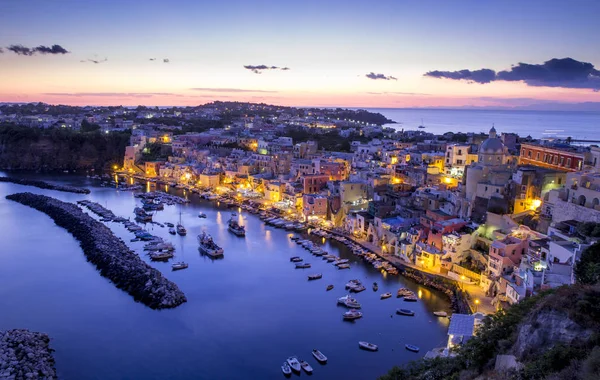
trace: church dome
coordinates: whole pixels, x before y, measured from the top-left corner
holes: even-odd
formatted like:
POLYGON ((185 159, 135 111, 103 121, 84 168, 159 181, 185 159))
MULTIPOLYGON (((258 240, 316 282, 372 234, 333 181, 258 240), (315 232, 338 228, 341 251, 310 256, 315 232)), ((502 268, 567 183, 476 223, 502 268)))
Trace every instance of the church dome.
POLYGON ((493 126, 489 133, 489 138, 482 143, 480 147, 480 153, 503 153, 504 149, 504 145, 502 141, 497 137, 495 128, 493 126))

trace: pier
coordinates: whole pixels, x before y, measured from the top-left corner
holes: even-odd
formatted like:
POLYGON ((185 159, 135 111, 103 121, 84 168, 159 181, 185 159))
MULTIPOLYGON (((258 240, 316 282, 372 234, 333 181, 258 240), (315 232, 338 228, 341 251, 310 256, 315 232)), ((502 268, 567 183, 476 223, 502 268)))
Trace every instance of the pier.
POLYGON ((7 177, 0 177, 0 182, 7 182, 25 186, 30 186, 37 187, 42 189, 46 189, 79 194, 89 194, 91 190, 87 189, 63 185, 57 185, 49 183, 44 181, 38 180, 32 180, 15 178, 7 177))

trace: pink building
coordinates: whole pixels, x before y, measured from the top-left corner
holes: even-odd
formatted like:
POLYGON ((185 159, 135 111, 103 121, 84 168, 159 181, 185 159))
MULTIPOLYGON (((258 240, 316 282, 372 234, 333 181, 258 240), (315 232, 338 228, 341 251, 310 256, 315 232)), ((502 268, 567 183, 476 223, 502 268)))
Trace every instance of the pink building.
POLYGON ((325 218, 327 216, 327 212, 328 202, 327 197, 321 195, 311 194, 305 194, 302 199, 303 209, 303 214, 306 219, 317 217, 325 218))
POLYGON ((500 277, 505 274, 510 273, 515 266, 519 266, 522 256, 528 250, 528 241, 527 237, 521 238, 512 235, 508 235, 503 239, 494 241, 490 247, 489 254, 488 269, 491 275, 496 277, 500 277))
POLYGON ((323 189, 326 185, 329 180, 329 175, 306 175, 301 178, 303 190, 303 193, 306 194, 316 193, 323 189))

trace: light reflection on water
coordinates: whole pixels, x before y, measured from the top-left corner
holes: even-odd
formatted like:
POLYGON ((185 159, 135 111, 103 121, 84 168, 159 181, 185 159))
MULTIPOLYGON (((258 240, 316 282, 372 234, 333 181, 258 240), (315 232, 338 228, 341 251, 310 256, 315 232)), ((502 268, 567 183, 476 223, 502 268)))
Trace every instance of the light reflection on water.
MULTIPOLYGON (((175 244, 177 252, 191 266, 185 271, 171 272, 169 264, 151 263, 185 292, 189 302, 174 310, 154 311, 138 303, 104 279, 85 259, 76 241, 47 217, 37 211, 6 200, 4 195, 22 191, 46 194, 71 202, 86 198, 99 202, 121 216, 133 218, 133 208, 141 203, 130 192, 93 186, 90 196, 62 193, 3 183, 0 187, 0 227, 4 233, 0 259, 1 299, 0 329, 27 328, 50 333, 60 376, 66 379, 113 379, 132 378, 155 379, 219 378, 236 379, 267 379, 281 377, 280 365, 287 356, 297 354, 315 368, 314 379, 352 378, 375 378, 393 366, 423 356, 428 349, 445 345, 448 318, 433 317, 432 311, 448 310, 449 302, 438 293, 397 276, 386 276, 356 258, 340 243, 316 237, 309 238, 331 253, 351 261, 351 270, 339 270, 290 241, 288 231, 264 225, 257 216, 238 210, 238 218, 246 224, 247 238, 236 237, 226 230, 232 209, 191 196, 192 204, 168 206, 155 214, 155 221, 177 223, 180 214, 189 234, 185 237, 168 235, 168 228, 147 224, 149 230, 175 244), (344 284, 352 278, 359 278, 368 289, 355 296, 363 306, 363 318, 351 324, 341 322, 344 308, 336 306, 336 299, 345 294, 344 284), (213 260, 198 253, 196 235, 205 228, 225 250, 225 259, 213 260), (408 304, 394 297, 401 286, 419 293, 419 302, 408 304), (295 269, 288 257, 299 255, 312 264, 312 269, 295 269), (357 349, 359 339, 379 344, 380 352, 370 353, 357 349), (309 353, 317 347, 330 359, 326 366, 318 365, 309 353), (416 311, 416 317, 395 316, 395 308, 408 307, 416 311), (404 351, 405 342, 421 346, 420 355, 404 351), (307 281, 307 274, 323 273, 323 280, 307 281), (383 292, 395 294, 390 300, 379 300, 383 292), (370 286, 376 280, 380 289, 375 293, 370 286), (197 218, 200 211, 208 214, 206 219, 197 218), (329 283, 336 287, 331 291, 324 290, 329 283)), ((132 236, 121 224, 107 223, 111 229, 146 260, 142 251, 143 243, 129 243, 132 236)), ((91 180, 73 177, 61 177, 67 184, 91 186, 91 180)))

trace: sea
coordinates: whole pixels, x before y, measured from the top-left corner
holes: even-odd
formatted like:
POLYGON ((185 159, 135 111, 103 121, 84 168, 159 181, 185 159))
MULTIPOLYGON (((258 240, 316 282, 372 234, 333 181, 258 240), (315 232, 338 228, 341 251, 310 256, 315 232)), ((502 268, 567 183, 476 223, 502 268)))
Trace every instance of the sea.
POLYGON ((59 378, 64 380, 171 379, 282 379, 281 365, 291 354, 308 361, 314 369, 313 379, 375 379, 393 367, 423 357, 428 350, 447 345, 448 319, 434 318, 433 311, 450 310, 449 300, 443 295, 400 276, 387 276, 355 256, 342 244, 314 236, 309 238, 331 253, 350 260, 351 268, 343 271, 314 256, 290 240, 292 233, 266 225, 255 215, 214 202, 200 199, 197 195, 175 189, 158 188, 191 199, 189 204, 167 206, 155 214, 154 221, 177 223, 180 219, 188 230, 186 237, 168 235, 168 229, 150 223, 144 227, 171 242, 176 246, 176 259, 189 263, 189 269, 172 273, 169 263, 150 262, 143 250, 143 242, 129 242, 134 237, 121 223, 106 224, 146 261, 179 286, 188 298, 188 302, 174 309, 156 311, 135 302, 131 296, 114 286, 87 261, 77 241, 42 212, 5 199, 6 195, 24 191, 47 195, 69 202, 87 199, 100 203, 118 215, 134 219, 133 209, 141 203, 132 192, 99 186, 99 182, 78 175, 17 175, 19 176, 92 189, 89 195, 65 193, 0 182, 0 228, 2 239, 0 254, 0 330, 22 328, 49 333, 59 378), (363 318, 353 322, 342 321, 343 308, 337 305, 337 299, 347 294, 344 286, 350 279, 360 279, 368 289, 355 296, 362 305, 363 318), (196 236, 202 231, 208 231, 225 251, 223 260, 213 260, 199 254, 196 236), (411 288, 420 297, 417 303, 406 303, 395 297, 381 301, 380 293, 397 291, 401 287, 411 288), (227 231, 227 223, 233 212, 237 212, 239 221, 247 227, 247 237, 240 238, 227 231), (297 255, 313 265, 311 269, 296 269, 289 259, 297 255), (378 353, 359 350, 358 341, 367 341, 379 345, 378 353), (328 363, 322 366, 310 354, 316 347, 328 357, 328 363), (397 307, 415 310, 415 317, 405 317, 394 314, 397 307), (323 279, 308 282, 307 275, 322 272, 323 279), (406 351, 405 344, 420 346, 420 353, 406 351), (208 214, 206 219, 197 218, 200 211, 208 214), (371 289, 374 282, 379 284, 378 292, 371 289), (325 291, 328 284, 335 285, 333 290, 325 291))
POLYGON ((493 125, 499 133, 516 133, 522 137, 530 136, 537 139, 546 138, 568 138, 583 140, 594 140, 600 143, 600 112, 582 111, 575 112, 559 111, 500 110, 464 109, 436 109, 416 108, 412 109, 376 108, 365 108, 369 111, 379 113, 397 123, 385 125, 400 130, 417 130, 420 125, 424 125, 423 131, 438 134, 449 132, 477 133, 481 132, 488 133, 493 125))

